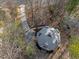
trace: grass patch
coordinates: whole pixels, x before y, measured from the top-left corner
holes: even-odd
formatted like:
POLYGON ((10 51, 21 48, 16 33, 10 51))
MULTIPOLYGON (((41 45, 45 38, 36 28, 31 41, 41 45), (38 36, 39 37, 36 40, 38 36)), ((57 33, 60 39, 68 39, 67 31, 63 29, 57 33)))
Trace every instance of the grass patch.
POLYGON ((29 57, 33 57, 34 53, 35 55, 35 50, 36 50, 34 46, 34 43, 33 42, 29 44, 26 49, 27 54, 29 57))
POLYGON ((79 59, 79 36, 72 36, 70 39, 69 52, 70 50, 71 59, 79 59))

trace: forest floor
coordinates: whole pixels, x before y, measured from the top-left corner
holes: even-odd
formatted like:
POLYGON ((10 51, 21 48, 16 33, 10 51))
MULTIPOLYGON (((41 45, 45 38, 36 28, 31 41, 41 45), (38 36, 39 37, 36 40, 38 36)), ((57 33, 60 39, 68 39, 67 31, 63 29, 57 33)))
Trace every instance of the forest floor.
MULTIPOLYGON (((2 38, 0 36, 0 59, 2 59, 2 38)), ((3 32, 3 28, 4 27, 0 28, 0 34, 4 33, 3 32)))

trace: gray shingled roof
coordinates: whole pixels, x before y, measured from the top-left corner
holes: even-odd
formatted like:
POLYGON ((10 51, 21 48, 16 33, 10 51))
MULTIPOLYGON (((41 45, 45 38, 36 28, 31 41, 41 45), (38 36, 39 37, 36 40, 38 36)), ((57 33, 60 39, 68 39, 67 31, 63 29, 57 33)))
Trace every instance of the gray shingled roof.
POLYGON ((42 48, 46 50, 50 50, 48 51, 52 50, 55 50, 58 46, 60 42, 60 32, 59 34, 58 30, 55 29, 50 27, 45 27, 37 33, 37 39, 38 45, 42 48))

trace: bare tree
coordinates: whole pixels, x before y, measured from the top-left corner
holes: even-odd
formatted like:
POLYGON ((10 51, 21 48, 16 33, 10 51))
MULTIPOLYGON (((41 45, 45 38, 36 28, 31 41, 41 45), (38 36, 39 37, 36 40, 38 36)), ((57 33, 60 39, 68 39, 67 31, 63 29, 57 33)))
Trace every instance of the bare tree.
MULTIPOLYGON (((64 11, 65 4, 65 0, 30 0, 26 3, 30 5, 26 8, 30 7, 32 7, 28 9, 32 11, 29 12, 32 14, 29 14, 33 16, 31 18, 33 19, 31 19, 33 22, 33 26, 40 25, 49 25, 53 23, 53 27, 55 24, 58 24, 61 22, 59 21, 63 19, 65 10, 64 11), (28 3, 29 2, 31 3, 28 3)), ((28 19, 30 19, 29 16, 28 19)), ((28 12, 28 11, 27 10, 27 12, 28 12)), ((31 23, 32 23, 32 22, 31 21, 31 23)), ((58 25, 56 25, 56 26, 57 26, 58 25)))

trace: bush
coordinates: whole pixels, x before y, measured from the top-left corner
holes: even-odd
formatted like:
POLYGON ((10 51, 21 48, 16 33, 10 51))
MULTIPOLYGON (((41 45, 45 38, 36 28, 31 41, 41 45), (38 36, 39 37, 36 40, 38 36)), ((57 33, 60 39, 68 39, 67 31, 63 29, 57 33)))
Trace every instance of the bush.
POLYGON ((78 4, 79 2, 79 0, 69 0, 69 2, 67 6, 66 5, 66 10, 70 13, 68 14, 72 13, 72 12, 78 4))

